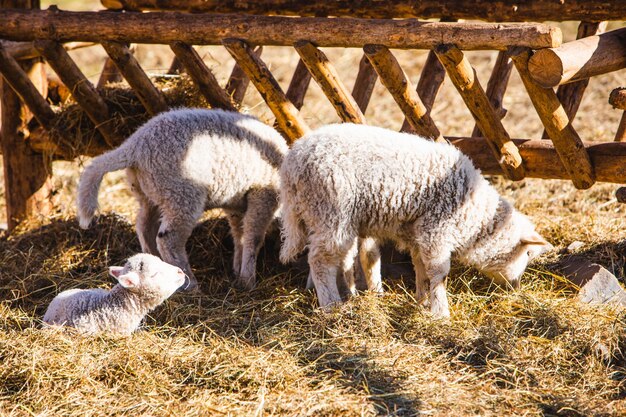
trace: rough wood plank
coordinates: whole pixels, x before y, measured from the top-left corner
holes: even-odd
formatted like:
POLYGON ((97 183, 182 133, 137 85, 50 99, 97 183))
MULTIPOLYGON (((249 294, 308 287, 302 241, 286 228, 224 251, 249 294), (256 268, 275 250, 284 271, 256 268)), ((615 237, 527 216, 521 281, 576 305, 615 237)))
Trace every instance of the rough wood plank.
POLYGON ((565 43, 559 47, 540 49, 532 56, 528 64, 528 70, 534 81, 543 87, 548 88, 592 77, 598 75, 626 68, 626 28, 621 28, 595 36, 591 36, 565 43))
POLYGON ((219 108, 232 111, 237 111, 236 105, 232 101, 230 96, 219 84, 217 80, 211 71, 204 63, 202 59, 192 46, 182 42, 175 42, 170 45, 172 50, 189 75, 197 86, 202 94, 213 108, 219 108))
MULTIPOLYGON (((235 63, 228 81, 225 88, 228 94, 231 96, 234 103, 239 106, 243 101, 246 92, 249 85, 250 80, 241 68, 238 63, 235 63)), ((261 56, 263 49, 262 45, 255 48, 254 53, 257 57, 261 56)))
POLYGON ((554 91, 550 88, 543 88, 534 81, 529 72, 528 65, 532 51, 526 48, 513 48, 508 52, 511 56, 534 106, 560 157, 575 186, 580 189, 585 189, 591 187, 595 181, 594 169, 587 152, 578 134, 574 129, 563 107, 559 101, 554 91))
POLYGON ((27 74, 12 56, 8 53, 0 43, 0 72, 6 81, 28 107, 40 124, 48 129, 52 128, 56 116, 50 106, 41 94, 33 84, 27 74))
MULTIPOLYGON (((500 51, 498 55, 487 85, 486 94, 499 119, 503 119, 507 111, 503 106, 503 99, 508 83, 513 66, 513 62, 505 51, 500 51)), ((480 137, 484 136, 476 124, 471 136, 480 137)))
MULTIPOLYGON (((160 91, 153 85, 132 54, 126 45, 116 42, 103 42, 102 45, 109 56, 114 62, 128 83, 135 91, 137 96, 149 113, 153 116, 168 109, 165 99, 160 91)), ((119 17, 121 14, 115 14, 119 17)))
MULTIPOLYGON (((557 96, 564 108, 569 119, 573 120, 576 115, 583 97, 584 92, 589 82, 588 78, 559 86, 557 89, 557 96)), ((604 32, 606 28, 607 22, 587 22, 583 21, 579 25, 577 33, 577 39, 579 39, 600 34, 604 32)), ((542 137, 544 138, 548 138, 547 131, 544 130, 542 137)))
POLYGON ((459 19, 485 20, 499 22, 542 21, 559 21, 591 19, 598 21, 605 20, 626 20, 626 3, 619 1, 599 1, 577 0, 558 1, 550 0, 526 0, 522 2, 518 0, 482 1, 452 0, 423 0, 419 1, 401 0, 378 1, 374 0, 328 1, 292 0, 262 0, 248 1, 226 0, 100 0, 104 6, 111 9, 144 10, 174 10, 194 12, 289 15, 294 16, 343 16, 369 18, 432 18, 453 17, 459 19))
POLYGON ((427 109, 423 103, 394 56, 385 46, 379 45, 365 45, 364 51, 370 62, 378 74, 382 83, 388 90, 396 102, 415 131, 421 135, 439 142, 444 141, 443 137, 428 113, 427 109))
POLYGON ((373 20, 367 19, 306 17, 297 19, 277 16, 221 15, 162 12, 143 13, 129 12, 121 13, 105 11, 94 12, 40 11, 25 12, 14 10, 0 11, 0 37, 8 40, 25 41, 40 39, 52 39, 60 42, 71 41, 112 41, 133 43, 164 44, 179 41, 194 45, 219 44, 223 38, 239 38, 253 45, 291 46, 297 41, 305 39, 320 47, 362 47, 367 44, 383 44, 389 48, 408 49, 432 49, 441 43, 456 43, 459 48, 466 50, 495 49, 504 50, 510 45, 520 45, 537 49, 560 46, 562 39, 561 30, 550 25, 522 23, 518 24, 465 22, 459 23, 425 22, 411 19, 403 20, 373 20))
POLYGON ((87 115, 101 133, 105 141, 111 145, 119 142, 119 138, 109 112, 107 105, 91 83, 80 70, 60 43, 52 41, 36 41, 35 46, 46 59, 48 63, 57 74, 61 80, 70 90, 72 95, 77 103, 83 108, 87 115))
POLYGON ((305 96, 311 81, 311 75, 301 58, 299 60, 289 85, 285 96, 291 101, 298 110, 302 109, 304 98, 305 96))
POLYGON ((366 124, 365 118, 349 91, 340 79, 334 67, 329 61, 325 54, 308 41, 300 41, 295 44, 295 48, 304 63, 311 74, 333 106, 341 119, 346 122, 366 124))
POLYGON ((462 97, 480 129, 491 144, 491 152, 500 163, 507 177, 514 180, 524 179, 524 168, 520 154, 504 128, 500 119, 491 104, 477 78, 475 71, 461 50, 453 45, 442 45, 434 50, 455 87, 462 97))
POLYGON ((378 77, 377 73, 369 61, 366 55, 363 55, 359 64, 359 68, 352 91, 352 95, 362 113, 365 113, 378 77))
POLYGON ((279 129, 285 133, 289 142, 291 143, 302 136, 309 131, 308 127, 293 104, 287 98, 277 82, 265 64, 244 41, 237 39, 223 39, 224 46, 235 59, 245 73, 255 86, 272 112, 274 113, 279 129))
POLYGON ((622 87, 612 90, 609 98, 609 102, 613 107, 618 109, 625 110, 622 116, 617 129, 614 141, 618 142, 622 142, 626 141, 626 87, 622 87))

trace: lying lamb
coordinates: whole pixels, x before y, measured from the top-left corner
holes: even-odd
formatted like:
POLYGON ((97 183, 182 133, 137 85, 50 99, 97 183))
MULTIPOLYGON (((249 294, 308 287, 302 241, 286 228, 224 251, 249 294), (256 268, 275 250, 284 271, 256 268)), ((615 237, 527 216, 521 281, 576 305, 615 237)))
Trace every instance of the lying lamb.
POLYGON ((105 173, 126 168, 129 181, 140 206, 136 227, 143 252, 161 256, 166 262, 182 267, 188 278, 184 289, 193 289, 198 285, 189 265, 185 244, 204 209, 221 208, 226 212, 235 244, 233 267, 239 285, 249 289, 255 286, 256 258, 268 228, 278 208, 279 177, 278 170, 288 148, 284 139, 272 128, 250 116, 219 110, 193 109, 180 109, 160 114, 141 127, 118 148, 95 158, 81 175, 78 192, 78 215, 81 227, 88 228, 97 208, 98 189, 105 173))
POLYGON ((100 289, 74 289, 61 292, 51 302, 44 316, 44 322, 50 325, 66 326, 73 327, 86 334, 94 334, 102 332, 121 334, 131 334, 138 326, 147 313, 155 308, 175 292, 185 281, 185 274, 180 268, 168 264, 149 254, 138 254, 128 259, 124 266, 110 266, 108 272, 120 282, 110 290, 100 289))
MULTIPOLYGON (((416 136, 363 125, 341 124, 323 127, 297 141, 285 159, 280 171, 282 187, 281 194, 284 243, 281 249, 281 261, 288 262, 309 245, 309 263, 320 306, 325 307, 341 301, 335 278, 350 273, 357 248, 357 238, 391 239, 399 248, 410 252, 416 274, 417 299, 422 303, 426 302, 429 283, 431 312, 436 317, 449 317, 445 283, 453 253, 464 264, 474 266, 493 279, 516 287, 529 261, 552 246, 535 231, 534 225, 500 196, 473 165, 471 160, 451 145, 435 143, 416 136)), ((360 248, 360 258, 370 287, 380 288, 379 254, 375 244, 360 248)))

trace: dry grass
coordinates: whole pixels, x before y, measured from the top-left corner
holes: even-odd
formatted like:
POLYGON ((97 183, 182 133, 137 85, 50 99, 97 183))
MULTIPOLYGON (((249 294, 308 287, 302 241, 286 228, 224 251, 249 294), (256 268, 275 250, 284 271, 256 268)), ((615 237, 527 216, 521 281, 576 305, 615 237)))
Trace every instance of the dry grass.
MULTIPOLYGON (((129 338, 91 337, 40 329, 40 319, 49 301, 61 290, 78 287, 112 287, 113 281, 106 276, 106 266, 118 263, 140 249, 132 225, 136 208, 120 173, 109 174, 100 192, 103 214, 96 227, 84 232, 77 227, 73 198, 81 162, 55 164, 56 213, 50 218, 34 218, 9 237, 0 240, 0 416, 164 415, 554 415, 565 416, 626 414, 626 317, 622 309, 608 306, 592 307, 576 303, 572 289, 553 269, 556 253, 529 268, 520 291, 511 293, 493 287, 473 270, 455 266, 451 274, 450 293, 452 316, 450 322, 434 322, 413 303, 411 275, 386 274, 387 293, 381 297, 364 294, 325 316, 315 311, 315 294, 303 289, 307 271, 303 263, 287 267, 278 265, 276 237, 269 239, 262 253, 259 288, 249 293, 230 288, 231 245, 224 220, 208 215, 194 233, 187 246, 203 293, 199 295, 176 295, 149 316, 143 329, 129 338)), ((613 200, 614 185, 600 184, 587 191, 577 191, 566 181, 525 180, 517 183, 494 179, 495 186, 536 222, 541 232, 560 248, 577 239, 586 243, 580 252, 623 278, 626 255, 624 208, 613 200)), ((592 80, 575 125, 585 140, 611 139, 620 115, 606 103, 609 91, 624 81, 624 71, 592 80)), ((510 110, 504 122, 513 137, 538 137, 542 127, 515 73, 504 105, 510 110)), ((447 81, 432 113, 444 134, 468 135, 474 124, 456 92, 447 81)), ((402 121, 395 103, 379 85, 366 115, 370 123, 398 129, 402 121)), ((314 84, 305 100, 304 117, 314 126, 338 119, 314 84)), ((268 47, 263 55, 284 88, 298 59, 293 51, 268 47)), ((335 49, 327 51, 349 87, 353 82, 360 52, 335 49)), ((198 49, 223 83, 233 62, 223 49, 204 47, 198 49)), ((138 54, 144 67, 155 70, 167 67, 172 55, 166 48, 141 48, 138 54)), ((413 81, 417 78, 427 55, 414 51, 401 51, 396 54, 413 81)), ((101 50, 74 52, 88 75, 95 77, 102 60, 101 50)), ((484 84, 495 57, 494 52, 470 53, 484 84)), ((245 103, 251 112, 268 121, 273 119, 252 88, 245 103)), ((397 271, 407 267, 405 259, 393 259, 397 271)))

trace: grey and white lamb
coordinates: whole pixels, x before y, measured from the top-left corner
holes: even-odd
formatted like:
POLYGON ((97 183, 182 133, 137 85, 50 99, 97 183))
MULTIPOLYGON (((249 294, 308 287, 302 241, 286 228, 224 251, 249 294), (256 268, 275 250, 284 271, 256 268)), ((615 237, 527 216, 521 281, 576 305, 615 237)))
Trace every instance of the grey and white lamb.
POLYGON ((338 277, 346 274, 349 282, 359 237, 363 238, 359 255, 370 289, 380 289, 380 258, 375 241, 392 240, 400 249, 410 251, 416 275, 417 298, 421 304, 428 302, 429 285, 431 313, 436 317, 449 317, 449 310, 445 285, 452 255, 456 256, 462 263, 476 267, 494 280, 517 287, 528 262, 552 246, 536 232, 532 222, 505 201, 473 165, 470 159, 451 145, 435 143, 414 135, 400 133, 380 128, 346 123, 323 127, 298 140, 287 155, 280 170, 283 238, 281 261, 289 262, 308 245, 309 251, 308 259, 320 306, 325 307, 341 301, 336 282, 338 277))
POLYGON ((52 300, 42 320, 48 325, 73 327, 84 334, 95 334, 103 332, 128 335, 137 329, 145 315, 159 305, 174 293, 185 281, 184 272, 178 267, 165 263, 157 257, 149 254, 137 254, 127 260, 124 266, 110 266, 108 272, 120 282, 110 290, 100 289, 74 289, 61 292, 52 300))
POLYGON ((180 109, 159 114, 141 127, 119 147, 94 159, 81 175, 78 191, 78 216, 81 227, 88 228, 97 209, 98 190, 105 173, 126 168, 128 180, 140 205, 136 227, 143 252, 159 255, 167 262, 182 267, 188 278, 184 289, 195 289, 197 283, 188 261, 185 244, 204 209, 221 208, 226 212, 235 244, 233 266, 238 285, 250 289, 255 286, 256 257, 278 208, 279 180, 278 171, 288 147, 281 135, 271 127, 250 116, 219 110, 193 109, 180 109))

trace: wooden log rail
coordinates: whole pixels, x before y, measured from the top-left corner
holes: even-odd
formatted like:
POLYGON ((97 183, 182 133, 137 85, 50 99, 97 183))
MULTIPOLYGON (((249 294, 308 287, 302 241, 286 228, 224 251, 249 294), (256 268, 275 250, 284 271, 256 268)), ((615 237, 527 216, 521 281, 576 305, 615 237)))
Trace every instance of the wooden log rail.
POLYGON ((580 189, 585 189, 590 187, 594 184, 595 178, 593 165, 578 134, 573 127, 555 92, 550 88, 543 88, 533 81, 529 73, 528 65, 532 51, 526 48, 510 48, 509 53, 535 108, 543 124, 559 155, 564 166, 576 187, 580 189))
POLYGON ((491 151, 501 165, 503 170, 510 179, 519 180, 524 178, 524 167, 519 152, 511 140, 498 115, 492 106, 485 92, 477 79, 475 71, 461 50, 452 45, 441 45, 434 50, 451 80, 463 99, 480 129, 491 145, 491 151))
POLYGON ((305 16, 349 16, 365 18, 435 18, 450 17, 458 19, 484 20, 502 22, 538 21, 596 20, 626 20, 626 2, 618 0, 608 1, 569 0, 565 1, 545 0, 502 0, 498 1, 476 0, 423 0, 419 1, 401 0, 378 1, 374 0, 321 1, 299 0, 263 0, 247 1, 225 0, 100 0, 104 6, 111 9, 144 10, 173 10, 193 12, 288 15, 305 16))
POLYGON ((621 28, 598 35, 586 37, 565 43, 559 47, 538 50, 531 58, 528 64, 528 69, 533 79, 541 86, 547 88, 585 79, 594 76, 626 68, 626 28, 621 28))
POLYGON ((368 45, 363 49, 370 62, 378 74, 383 84, 388 90, 404 114, 407 121, 415 132, 427 138, 440 142, 444 141, 439 130, 430 116, 429 112, 412 86, 406 75, 393 55, 386 46, 378 45, 368 45))
POLYGON ((307 68, 335 109, 338 115, 343 121, 362 124, 366 123, 365 118, 359 107, 339 77, 337 72, 328 59, 325 54, 308 41, 300 41, 295 44, 295 48, 307 68))
POLYGON ((455 43, 460 49, 469 50, 493 49, 504 50, 510 45, 518 45, 535 49, 559 46, 563 40, 560 29, 547 25, 522 23, 516 24, 425 22, 414 20, 374 20, 347 18, 294 18, 273 16, 219 15, 205 15, 186 13, 156 12, 151 13, 85 12, 70 12, 51 9, 44 11, 0 10, 0 38, 17 41, 48 39, 60 42, 79 41, 166 44, 177 41, 195 45, 218 44, 225 38, 239 38, 253 45, 291 46, 299 40, 307 40, 319 47, 362 47, 367 44, 383 44, 389 48, 406 49, 432 49, 442 43, 455 43))

